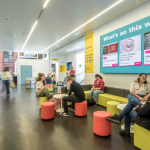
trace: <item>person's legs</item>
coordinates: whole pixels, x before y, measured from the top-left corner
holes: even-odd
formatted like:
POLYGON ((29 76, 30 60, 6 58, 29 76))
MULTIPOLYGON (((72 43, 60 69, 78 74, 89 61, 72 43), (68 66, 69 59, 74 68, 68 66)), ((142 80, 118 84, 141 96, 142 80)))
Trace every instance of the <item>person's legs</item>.
POLYGON ((122 111, 119 115, 120 115, 121 119, 122 118, 127 114, 135 107, 136 107, 138 104, 140 108, 143 104, 142 105, 139 101, 135 100, 131 100, 122 111))
POLYGON ((90 99, 93 99, 93 91, 90 91, 88 94, 90 99))
POLYGON ((65 113, 68 113, 68 109, 67 102, 71 102, 76 103, 81 102, 73 95, 69 96, 67 96, 62 98, 64 110, 65 113))
POLYGON ((9 80, 5 80, 5 82, 7 93, 5 94, 10 94, 9 87, 9 80))
MULTIPOLYGON (((133 100, 139 101, 139 99, 132 94, 130 93, 127 98, 128 98, 128 102, 131 102, 129 101, 133 100)), ((145 95, 138 95, 143 98, 145 95)))
POLYGON ((131 110, 125 117, 125 130, 126 132, 130 132, 131 119, 135 120, 136 116, 137 116, 137 112, 133 110, 131 110))
POLYGON ((96 104, 97 100, 97 95, 99 94, 103 94, 103 91, 101 90, 97 90, 93 92, 94 97, 94 101, 96 104))
POLYGON ((47 97, 48 99, 52 97, 53 95, 49 93, 51 92, 49 92, 47 87, 44 87, 39 93, 38 91, 37 97, 47 97))

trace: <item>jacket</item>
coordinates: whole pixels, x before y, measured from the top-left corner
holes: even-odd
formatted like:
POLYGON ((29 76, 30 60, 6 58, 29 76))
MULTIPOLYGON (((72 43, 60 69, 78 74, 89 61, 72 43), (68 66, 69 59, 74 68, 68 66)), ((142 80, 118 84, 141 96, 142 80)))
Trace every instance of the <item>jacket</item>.
POLYGON ((71 85, 70 86, 69 97, 73 91, 76 98, 77 96, 78 100, 83 101, 85 100, 85 95, 83 90, 80 84, 74 81, 73 81, 71 85))
POLYGON ((10 72, 8 71, 4 72, 2 72, 2 80, 12 80, 12 76, 10 72))
POLYGON ((135 123, 138 124, 138 125, 143 127, 149 130, 150 130, 150 98, 149 98, 146 103, 143 107, 138 107, 136 110, 137 114, 138 113, 135 120, 135 123))

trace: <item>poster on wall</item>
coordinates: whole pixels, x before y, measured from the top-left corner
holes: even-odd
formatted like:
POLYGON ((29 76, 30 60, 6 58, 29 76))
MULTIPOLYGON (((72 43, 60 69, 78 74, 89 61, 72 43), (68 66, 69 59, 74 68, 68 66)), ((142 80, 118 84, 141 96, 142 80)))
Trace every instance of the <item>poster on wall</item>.
POLYGON ((66 72, 66 66, 64 65, 59 65, 59 72, 61 73, 64 72, 62 73, 66 72))
POLYGON ((91 33, 86 35, 85 38, 85 73, 93 73, 93 32, 91 33))
POLYGON ((103 67, 117 67, 118 65, 118 42, 114 42, 116 43, 112 43, 108 45, 104 45, 103 48, 103 67))
POLYGON ((146 33, 144 35, 144 65, 150 65, 150 32, 146 33))
POLYGON ((141 56, 142 42, 141 35, 136 35, 138 36, 131 37, 120 41, 120 53, 119 51, 120 61, 119 66, 140 66, 141 64, 141 56))

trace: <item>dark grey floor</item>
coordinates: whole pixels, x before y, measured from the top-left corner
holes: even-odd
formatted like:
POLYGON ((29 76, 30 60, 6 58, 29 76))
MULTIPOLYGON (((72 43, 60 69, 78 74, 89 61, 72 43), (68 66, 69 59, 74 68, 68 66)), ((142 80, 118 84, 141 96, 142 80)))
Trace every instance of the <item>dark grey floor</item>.
MULTIPOLYGON (((96 136, 93 132, 93 112, 101 110, 107 110, 101 106, 93 107, 88 107, 88 112, 87 117, 76 117, 72 112, 68 118, 59 116, 59 114, 55 114, 55 119, 49 121, 45 121, 41 120, 40 115, 39 104, 38 100, 35 96, 35 92, 34 89, 30 90, 31 89, 25 89, 25 85, 16 87, 18 88, 11 90, 11 94, 9 98, 5 95, 0 97, 0 150, 138 150, 133 144, 133 136, 131 141, 128 141, 121 137, 118 133, 120 129, 120 125, 112 124, 112 133, 110 137, 102 137, 96 136)), ((57 90, 54 92, 57 93, 57 90)))

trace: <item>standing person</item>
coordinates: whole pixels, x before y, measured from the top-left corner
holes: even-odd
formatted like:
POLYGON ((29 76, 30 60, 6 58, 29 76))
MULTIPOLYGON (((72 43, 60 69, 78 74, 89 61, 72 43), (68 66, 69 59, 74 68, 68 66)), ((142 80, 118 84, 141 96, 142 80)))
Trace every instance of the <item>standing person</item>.
POLYGON ((84 101, 85 99, 85 95, 83 90, 81 86, 81 85, 76 82, 71 78, 71 77, 67 79, 67 81, 70 85, 69 96, 67 96, 62 98, 64 110, 64 112, 60 115, 65 116, 69 116, 68 111, 67 102, 79 103, 84 101))
POLYGON ((74 71, 73 67, 71 67, 71 74, 74 74, 75 76, 75 69, 74 71))
POLYGON ((120 124, 122 119, 123 119, 124 116, 125 118, 125 131, 120 131, 120 135, 127 139, 128 140, 130 140, 130 131, 131 119, 133 119, 135 123, 149 130, 150 130, 150 98, 149 98, 146 103, 145 105, 142 105, 139 101, 135 100, 131 100, 126 106, 120 114, 117 114, 111 117, 107 117, 106 119, 110 122, 120 124))
POLYGON ((138 79, 131 83, 130 90, 130 94, 128 96, 128 101, 130 102, 132 100, 140 101, 142 104, 145 104, 148 99, 148 98, 150 95, 150 85, 147 81, 147 74, 142 73, 142 74, 139 75, 138 79))
POLYGON ((56 76, 54 72, 52 79, 54 85, 55 83, 56 85, 56 76))
POLYGON ((47 98, 50 102, 54 102, 55 104, 55 110, 59 109, 60 108, 60 104, 59 100, 53 98, 53 95, 49 92, 47 87, 44 85, 46 85, 45 82, 45 75, 44 74, 40 74, 40 75, 36 83, 36 97, 39 97, 37 98, 42 97, 47 97, 47 98))
POLYGON ((52 80, 50 76, 50 73, 48 73, 46 79, 47 84, 51 84, 52 82, 52 80))
POLYGON ((105 92, 104 89, 104 84, 105 84, 102 77, 98 74, 96 74, 95 77, 96 80, 94 82, 93 88, 92 86, 90 93, 89 91, 89 97, 92 101, 93 99, 93 94, 94 96, 95 107, 97 104, 97 95, 99 94, 103 94, 105 92))
POLYGON ((55 71, 53 69, 51 75, 52 73, 52 78, 55 73, 55 71))
POLYGON ((10 80, 12 80, 12 76, 10 72, 9 73, 9 68, 5 68, 3 73, 2 74, 2 79, 6 87, 7 92, 5 93, 8 95, 10 95, 9 84, 10 80))
POLYGON ((67 77, 68 78, 69 78, 71 74, 70 69, 68 69, 67 73, 66 71, 67 77))

